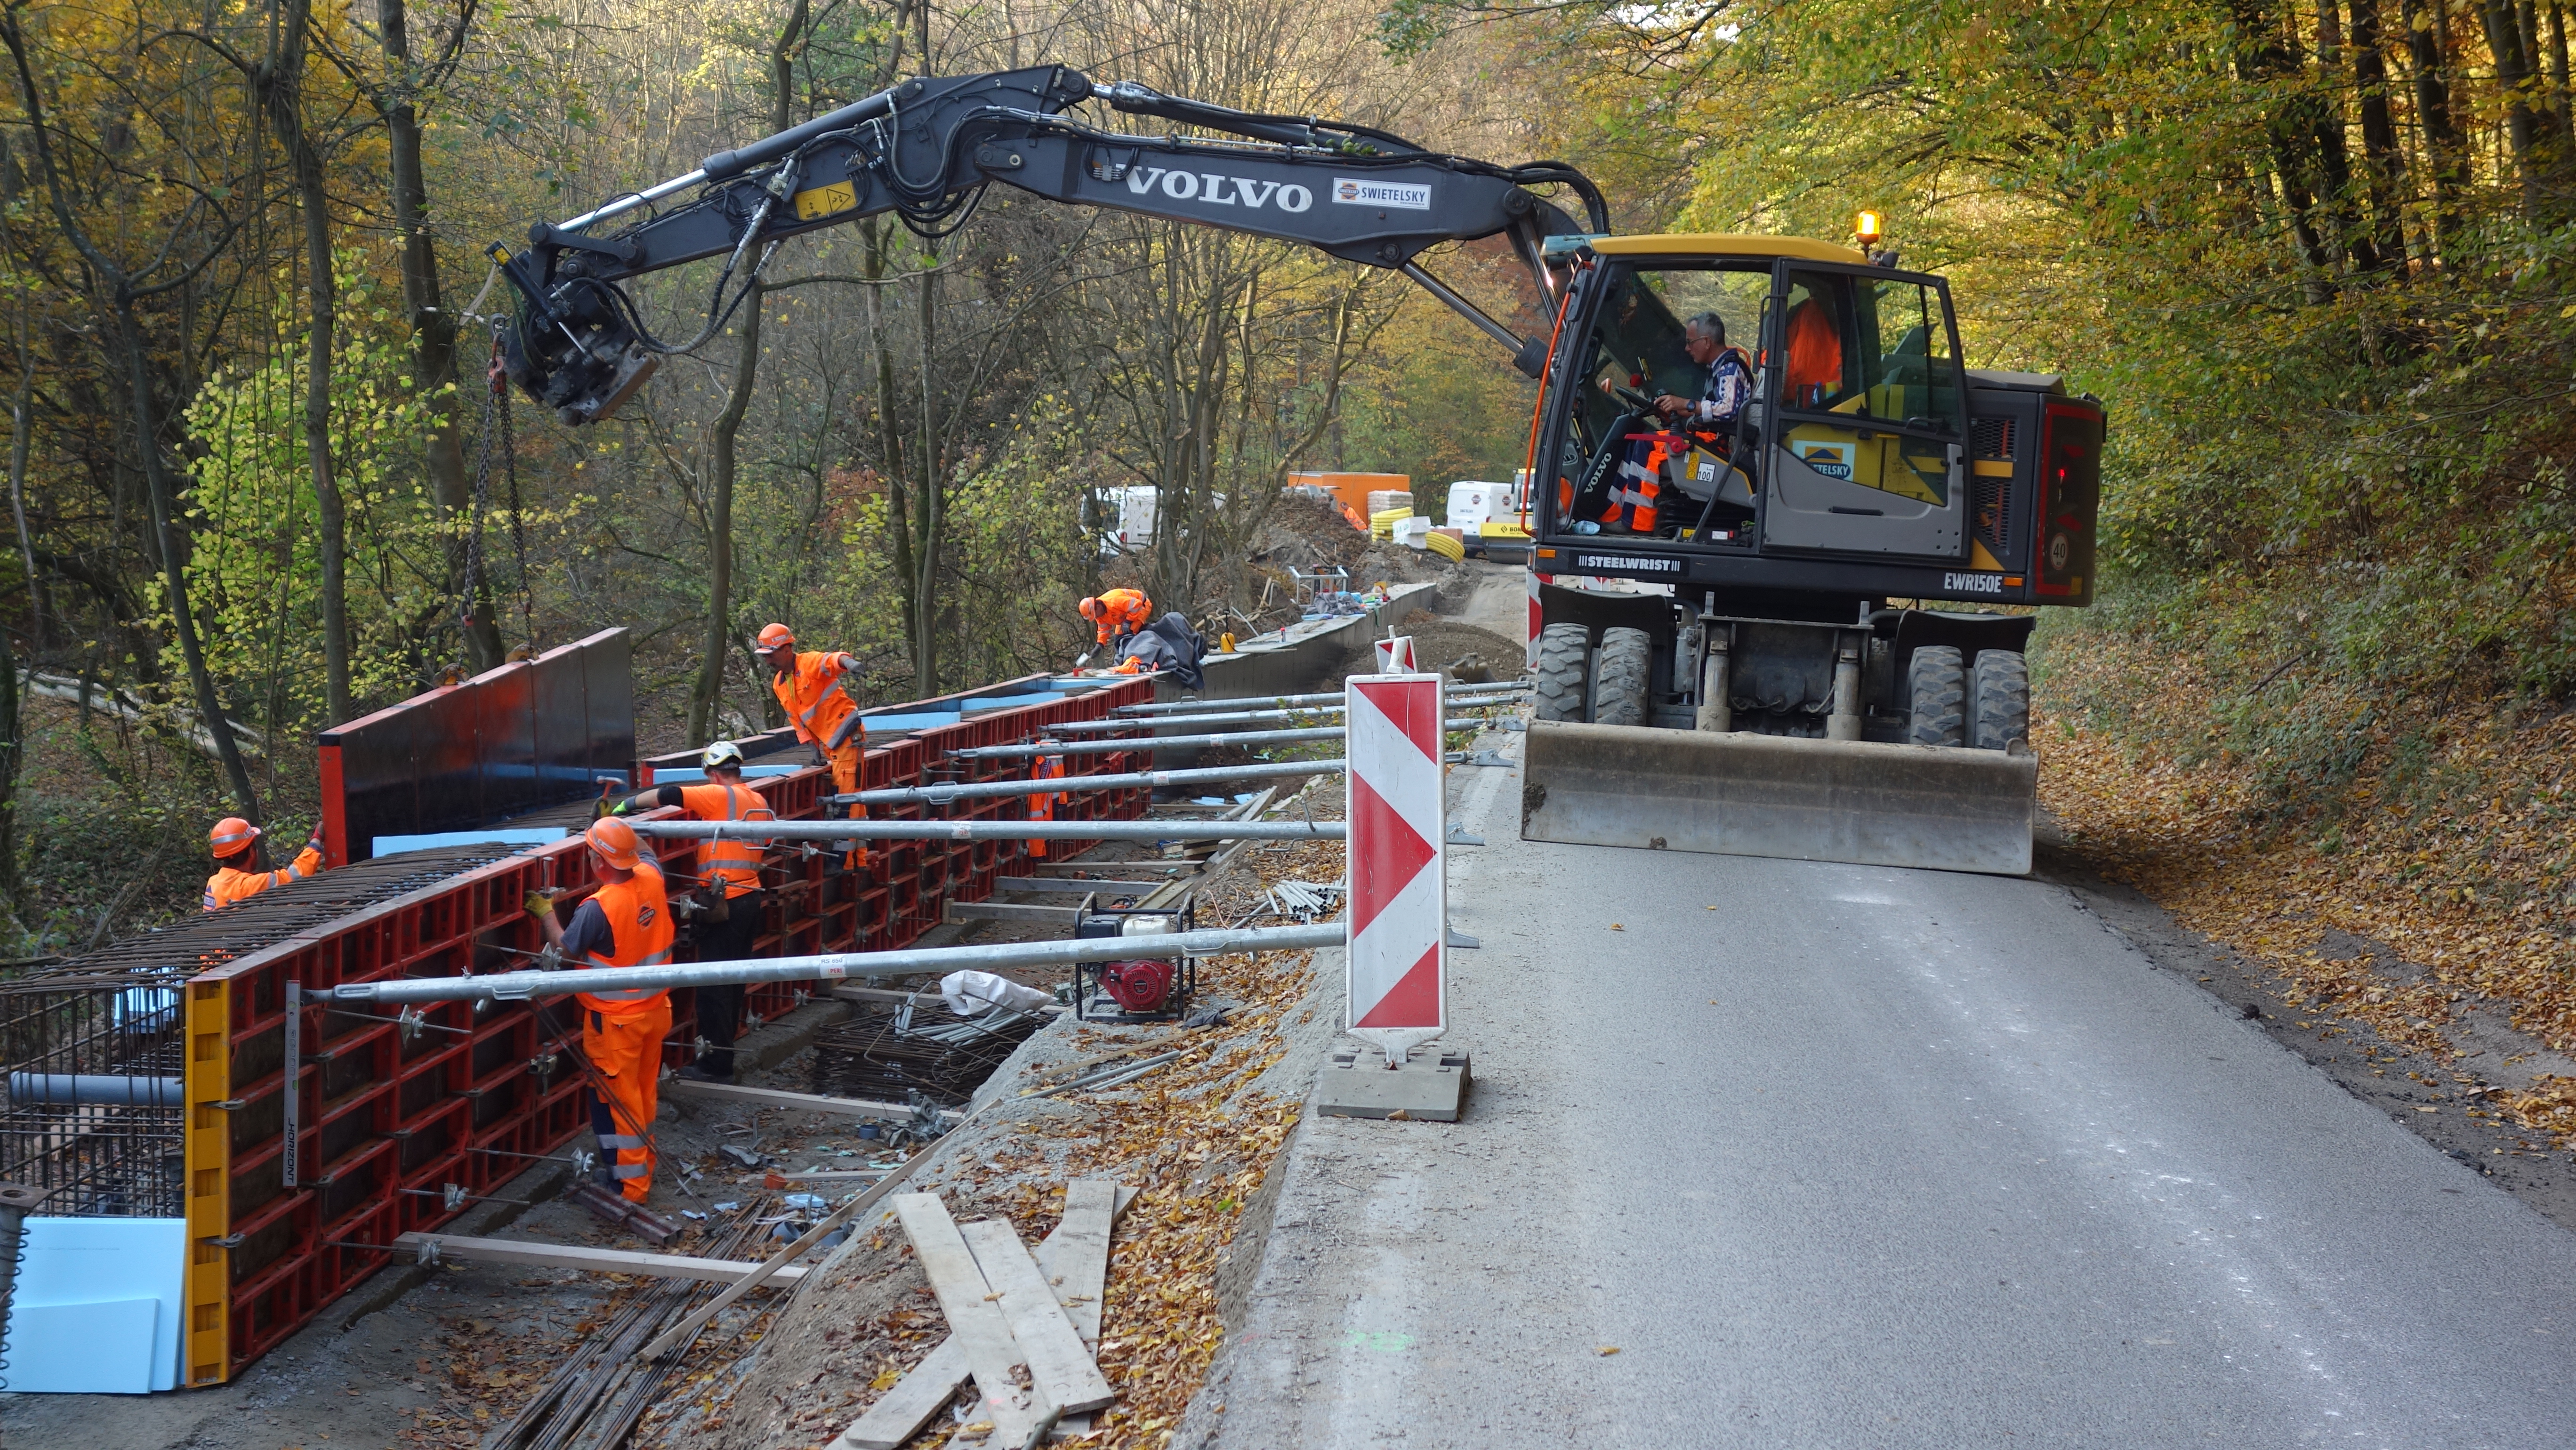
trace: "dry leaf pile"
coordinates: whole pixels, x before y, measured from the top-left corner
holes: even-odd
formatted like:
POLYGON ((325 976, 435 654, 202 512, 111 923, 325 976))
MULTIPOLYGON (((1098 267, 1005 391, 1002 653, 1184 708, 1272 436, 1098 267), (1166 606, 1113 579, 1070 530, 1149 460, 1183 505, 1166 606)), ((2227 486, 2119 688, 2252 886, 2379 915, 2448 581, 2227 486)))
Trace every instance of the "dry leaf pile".
POLYGON ((2283 806, 2258 790, 2258 764, 2216 748, 2215 695, 2192 656, 2097 631, 2085 649, 2050 658, 2033 717, 2042 762, 2040 797, 2090 864, 2152 897, 2188 926, 2263 964, 2293 988, 2293 1005, 2319 1019, 2355 1018, 2491 1105, 2470 1109, 2576 1144, 2576 1078, 2552 1076, 2490 1087, 2453 1066, 2465 1055, 2448 1032, 2470 1006, 2492 1002, 2519 1028, 2561 1053, 2576 1053, 2576 790, 2576 714, 2517 721, 2509 711, 2455 710, 2404 725, 2352 718, 2348 735, 2367 744, 2347 784, 2283 806), (2374 970, 2370 953, 2335 952, 2333 932, 2373 940, 2424 971, 2419 981, 2374 970))

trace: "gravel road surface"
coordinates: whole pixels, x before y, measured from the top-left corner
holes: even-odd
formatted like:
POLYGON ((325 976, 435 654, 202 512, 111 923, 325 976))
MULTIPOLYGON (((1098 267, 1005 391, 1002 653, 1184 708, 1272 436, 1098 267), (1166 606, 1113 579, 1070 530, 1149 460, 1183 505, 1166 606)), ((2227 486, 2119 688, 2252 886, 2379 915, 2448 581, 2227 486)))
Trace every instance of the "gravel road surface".
POLYGON ((2154 966, 2062 884, 2030 880, 1518 842, 1518 770, 1453 775, 1453 815, 1492 844, 1452 854, 1452 921, 1484 947, 1452 954, 1453 1046, 1474 1053, 1468 1118, 1454 1125, 1313 1119, 1301 1130, 1234 1336, 1184 1437, 1235 1450, 1360 1447, 2370 1446, 2559 1449, 2576 1443, 2576 1238, 2346 1092, 2210 995, 2154 966))

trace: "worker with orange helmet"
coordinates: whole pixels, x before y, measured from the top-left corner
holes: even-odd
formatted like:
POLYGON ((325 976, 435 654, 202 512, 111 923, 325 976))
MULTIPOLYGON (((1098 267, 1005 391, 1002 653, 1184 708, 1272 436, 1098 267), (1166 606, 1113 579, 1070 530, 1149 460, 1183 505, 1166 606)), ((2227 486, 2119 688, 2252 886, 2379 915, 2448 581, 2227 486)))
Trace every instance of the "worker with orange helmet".
MULTIPOLYGON (((652 1137, 663 1042, 671 1029, 672 1011, 665 989, 630 989, 576 994, 583 1013, 582 1051, 596 1073, 590 1111, 606 1171, 628 1201, 642 1203, 648 1195, 656 1157, 652 1137)), ((585 835, 599 887, 577 908, 568 927, 558 920, 551 895, 531 892, 524 905, 569 964, 600 968, 657 965, 670 962, 674 930, 663 874, 630 823, 612 816, 592 822, 585 835)))
MULTIPOLYGON (((770 623, 759 632, 753 647, 773 672, 772 688, 801 740, 809 743, 832 769, 837 794, 852 794, 858 791, 865 732, 855 702, 840 686, 841 678, 857 669, 857 660, 847 652, 798 652, 795 634, 782 623, 770 623)), ((864 868, 871 858, 863 843, 849 846, 850 865, 864 868)), ((852 819, 865 818, 865 807, 854 805, 849 812, 852 819)))
POLYGON ((288 867, 264 872, 256 871, 256 844, 264 832, 241 817, 226 817, 209 830, 209 848, 219 868, 208 878, 202 900, 203 911, 212 912, 278 886, 319 873, 323 860, 323 833, 318 822, 302 851, 288 867))
MULTIPOLYGON (((695 865, 699 909, 691 929, 698 962, 746 960, 753 957, 765 907, 761 876, 766 851, 760 841, 719 836, 698 841, 695 865)), ((744 782, 742 750, 733 741, 717 740, 701 753, 706 785, 664 783, 612 806, 614 816, 659 807, 681 807, 691 819, 718 823, 772 821, 778 818, 764 797, 744 782)), ((731 1082, 734 1077, 734 1050, 747 994, 742 984, 720 984, 693 988, 700 1051, 696 1061, 680 1070, 680 1077, 703 1081, 731 1082)))
POLYGON ((1096 597, 1085 597, 1078 607, 1084 618, 1094 621, 1097 627, 1096 645, 1105 646, 1119 638, 1143 628, 1151 616, 1153 604, 1143 592, 1130 588, 1116 588, 1096 597))

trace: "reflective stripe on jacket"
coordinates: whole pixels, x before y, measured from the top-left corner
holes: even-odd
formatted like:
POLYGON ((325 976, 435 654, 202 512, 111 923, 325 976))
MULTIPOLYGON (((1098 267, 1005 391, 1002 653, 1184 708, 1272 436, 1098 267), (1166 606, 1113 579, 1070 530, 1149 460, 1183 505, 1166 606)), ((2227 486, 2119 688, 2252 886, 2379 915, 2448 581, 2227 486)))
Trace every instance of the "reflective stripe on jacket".
MULTIPOLYGON (((596 952, 586 953, 589 964, 596 967, 650 966, 669 962, 675 933, 663 874, 648 859, 624 881, 602 884, 591 899, 597 902, 612 931, 614 954, 605 957, 596 952)), ((648 1009, 642 1006, 666 995, 660 988, 578 993, 581 1004, 606 1016, 629 1016, 648 1009)))
POLYGON ((230 867, 221 868, 208 879, 202 898, 202 910, 211 912, 256 895, 271 888, 317 874, 321 870, 322 857, 320 852, 308 844, 289 866, 268 872, 249 872, 230 867))
MULTIPOLYGON (((740 896, 760 888, 759 875, 765 852, 762 843, 718 838, 699 841, 695 864, 701 885, 723 881, 728 897, 740 896)), ((717 822, 776 820, 775 814, 756 790, 746 785, 705 785, 680 786, 683 807, 694 820, 717 822)))
POLYGON ((850 723, 856 712, 855 702, 837 686, 849 657, 843 652, 800 652, 793 671, 774 672, 773 691, 792 720, 800 740, 837 747, 857 726, 850 723))

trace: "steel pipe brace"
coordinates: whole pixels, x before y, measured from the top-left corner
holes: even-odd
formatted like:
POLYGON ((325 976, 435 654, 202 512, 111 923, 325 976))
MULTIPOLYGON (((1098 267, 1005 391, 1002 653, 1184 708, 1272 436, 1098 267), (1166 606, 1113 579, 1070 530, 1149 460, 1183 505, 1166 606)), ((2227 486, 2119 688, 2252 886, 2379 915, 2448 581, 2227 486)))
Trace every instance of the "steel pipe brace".
POLYGON ((518 1000, 597 992, 898 976, 973 968, 1070 966, 1082 962, 1146 958, 1197 957, 1338 946, 1345 940, 1346 926, 1339 921, 1304 926, 1195 931, 1170 934, 993 944, 869 953, 842 953, 727 962, 675 963, 644 967, 509 972, 467 977, 402 979, 344 984, 331 989, 336 1000, 405 1004, 479 999, 518 1000))
POLYGON ((1339 840, 1345 837, 1344 821, 1100 821, 1078 822, 891 820, 705 822, 690 820, 636 820, 631 823, 638 835, 658 838, 835 842, 858 839, 881 841, 927 840, 936 841, 1099 840, 1141 841, 1202 840, 1339 840))

